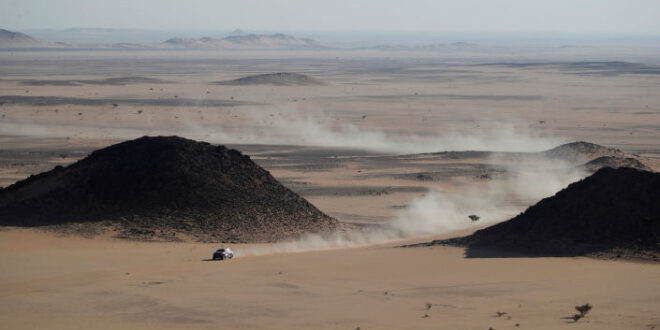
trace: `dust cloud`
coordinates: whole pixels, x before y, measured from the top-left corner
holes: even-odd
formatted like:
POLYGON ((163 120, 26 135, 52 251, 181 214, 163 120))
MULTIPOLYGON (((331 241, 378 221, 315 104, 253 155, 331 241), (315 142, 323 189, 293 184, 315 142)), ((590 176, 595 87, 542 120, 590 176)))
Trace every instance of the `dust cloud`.
POLYGON ((586 173, 580 168, 566 162, 544 158, 535 158, 527 160, 521 160, 508 167, 503 178, 491 180, 485 184, 476 183, 462 190, 450 191, 435 189, 421 197, 410 200, 406 207, 394 214, 392 218, 382 225, 361 230, 320 234, 307 234, 296 240, 262 246, 254 246, 243 248, 239 255, 244 256, 332 249, 390 243, 413 238, 444 234, 480 227, 509 219, 524 210, 514 201, 523 200, 531 204, 542 198, 551 196, 571 183, 585 177, 586 173), (480 218, 475 222, 468 217, 475 214, 480 218))
MULTIPOLYGON (((396 154, 471 150, 513 152, 531 152, 549 149, 567 141, 559 137, 538 133, 522 122, 490 122, 468 131, 459 132, 440 131, 433 135, 395 134, 376 129, 360 127, 350 124, 330 125, 334 121, 329 118, 307 116, 296 111, 289 111, 277 116, 257 114, 247 116, 245 126, 231 132, 203 125, 196 121, 189 121, 185 127, 174 130, 152 130, 112 127, 87 127, 48 125, 41 125, 34 123, 1 123, 0 127, 5 134, 44 136, 68 136, 74 130, 79 137, 133 138, 143 135, 179 135, 189 138, 224 144, 271 144, 353 148, 376 152, 396 154)), ((575 165, 546 158, 504 160, 495 155, 489 160, 493 164, 507 163, 503 177, 493 179, 486 183, 478 183, 463 189, 448 191, 437 189, 431 190, 424 196, 410 200, 406 207, 394 214, 390 220, 374 228, 352 231, 305 235, 299 239, 261 247, 257 246, 241 249, 240 255, 255 255, 350 247, 386 243, 405 239, 449 233, 503 221, 522 211, 519 200, 527 201, 529 205, 555 193, 569 184, 585 176, 575 165), (471 221, 468 216, 474 214, 481 218, 477 221, 471 221)))
POLYGON ((546 150, 567 141, 532 129, 528 124, 513 119, 506 122, 496 122, 474 123, 474 127, 466 131, 447 130, 439 130, 432 134, 423 135, 400 132, 387 132, 381 129, 361 127, 353 124, 335 124, 336 120, 322 115, 310 115, 302 113, 298 110, 287 110, 274 115, 259 113, 246 114, 246 120, 251 124, 241 131, 230 135, 226 132, 210 130, 208 127, 196 126, 191 131, 204 131, 211 142, 257 144, 292 145, 351 148, 384 153, 405 154, 465 150, 505 151, 526 152, 546 150))
POLYGON ((337 120, 320 114, 314 115, 303 113, 299 110, 278 110, 277 114, 257 112, 241 114, 243 121, 239 127, 221 127, 211 122, 206 122, 187 116, 182 116, 184 121, 176 126, 165 127, 148 115, 142 115, 146 119, 139 124, 123 125, 119 123, 96 123, 90 126, 70 124, 43 123, 32 121, 15 121, 7 120, 0 122, 0 130, 3 134, 23 136, 120 139, 132 139, 147 135, 178 135, 187 138, 221 144, 258 144, 311 146, 349 148, 381 153, 404 154, 471 150, 528 152, 546 150, 568 141, 535 129, 525 122, 511 119, 506 122, 496 121, 474 122, 474 127, 459 129, 439 129, 435 132, 422 135, 403 131, 396 132, 360 126, 348 123, 337 124, 337 120))

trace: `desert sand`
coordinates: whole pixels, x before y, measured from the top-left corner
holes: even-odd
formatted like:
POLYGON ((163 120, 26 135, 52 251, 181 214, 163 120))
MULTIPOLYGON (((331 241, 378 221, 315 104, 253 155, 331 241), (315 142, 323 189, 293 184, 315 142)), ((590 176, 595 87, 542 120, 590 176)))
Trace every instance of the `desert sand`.
MULTIPOLYGON (((3 327, 13 329, 55 328, 200 329, 232 328, 277 329, 319 328, 326 329, 489 329, 511 329, 515 328, 542 329, 580 328, 585 329, 647 329, 660 324, 657 314, 660 270, 657 265, 578 258, 515 258, 465 259, 461 249, 448 247, 418 248, 400 248, 390 245, 323 251, 239 257, 225 262, 208 261, 216 244, 127 242, 114 240, 62 237, 26 230, 0 231, 2 273, 0 295, 3 327), (561 317, 573 315, 573 306, 589 302, 594 309, 577 325, 561 317), (507 312, 503 317, 496 317, 496 312, 507 312)), ((247 246, 231 246, 237 251, 250 251, 247 246)))
POLYGON ((410 234, 406 240, 373 242, 369 245, 283 253, 274 245, 231 245, 238 258, 221 262, 207 261, 221 244, 125 241, 107 235, 83 237, 33 229, 1 228, 0 242, 0 326, 9 329, 131 328, 136 329, 298 328, 365 329, 564 329, 650 329, 660 326, 660 269, 657 264, 585 258, 465 258, 463 249, 451 247, 399 248, 400 245, 465 235, 494 222, 503 221, 587 174, 579 167, 591 159, 557 163, 524 159, 511 153, 544 151, 570 141, 589 141, 642 157, 650 169, 660 170, 660 79, 650 58, 657 58, 657 48, 626 49, 523 51, 511 56, 509 51, 476 49, 432 52, 391 52, 368 50, 229 52, 202 51, 62 52, 0 52, 0 186, 5 187, 28 176, 79 160, 94 150, 141 135, 176 135, 227 145, 244 152, 281 182, 339 221, 371 227, 388 223, 391 219, 416 217, 418 207, 437 200, 438 193, 456 203, 487 191, 481 204, 467 208, 483 217, 477 224, 432 228, 433 234, 410 234), (219 85, 212 83, 273 72, 295 72, 325 82, 322 86, 219 85), (584 302, 595 306, 577 325, 567 318, 584 302), (475 151, 508 151, 494 155, 475 151), (510 63, 549 63, 522 66, 510 63), (472 152, 435 154, 455 150, 472 152))

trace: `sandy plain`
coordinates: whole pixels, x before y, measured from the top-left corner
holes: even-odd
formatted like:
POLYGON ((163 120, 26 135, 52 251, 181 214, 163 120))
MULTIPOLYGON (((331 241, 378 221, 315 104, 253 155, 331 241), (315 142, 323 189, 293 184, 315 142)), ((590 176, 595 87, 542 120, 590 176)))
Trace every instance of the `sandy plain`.
MULTIPOLYGON (((127 139, 147 134, 174 134, 232 146, 246 153, 276 177, 325 212, 345 222, 373 225, 386 223, 414 200, 437 188, 453 194, 506 181, 510 172, 539 165, 476 153, 424 154, 452 150, 541 151, 569 141, 584 140, 644 156, 655 170, 660 169, 660 74, 656 66, 624 62, 584 63, 591 58, 575 53, 545 57, 526 55, 550 64, 518 65, 503 55, 492 60, 485 53, 391 52, 89 52, 0 52, 0 186, 81 158, 93 150, 127 139), (324 86, 225 86, 212 83, 253 74, 282 71, 302 73, 329 83, 324 86), (109 84, 104 78, 143 77, 159 81, 109 84), (484 181, 482 174, 496 174, 484 181)), ((562 329, 650 329, 660 326, 660 270, 656 264, 579 258, 464 258, 461 248, 397 248, 401 244, 469 233, 486 222, 462 230, 363 247, 269 254, 277 248, 252 244, 232 246, 241 256, 225 263, 207 261, 218 244, 137 242, 101 237, 63 236, 37 230, 6 228, 0 231, 0 323, 6 329, 137 328, 214 328, 443 329, 562 329), (573 306, 589 302, 595 308, 577 324, 563 318, 574 314, 573 306)), ((539 200, 535 192, 508 190, 497 201, 514 214, 539 200)))
MULTIPOLYGON (((445 247, 423 248, 398 248, 391 245, 237 258, 227 262, 208 262, 209 253, 216 245, 188 243, 169 244, 61 237, 30 231, 1 231, 3 273, 0 300, 3 327, 14 329, 54 328, 69 329, 75 328, 194 329, 236 328, 413 329, 421 328, 466 329, 554 329, 569 328, 592 329, 647 329, 658 325, 658 297, 660 269, 656 265, 577 258, 517 258, 465 259, 461 249, 445 247), (573 306, 588 302, 595 307, 588 317, 576 324, 562 318, 573 314, 573 306), (502 317, 495 317, 497 311, 509 313, 502 317)), ((238 251, 245 247, 233 246, 238 251)))

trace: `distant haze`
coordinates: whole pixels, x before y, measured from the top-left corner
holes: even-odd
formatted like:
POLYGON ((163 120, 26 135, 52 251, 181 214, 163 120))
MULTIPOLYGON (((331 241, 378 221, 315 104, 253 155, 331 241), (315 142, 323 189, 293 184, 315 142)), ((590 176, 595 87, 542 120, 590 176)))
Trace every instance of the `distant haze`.
POLYGON ((367 0, 359 1, 345 0, 323 1, 295 0, 270 1, 248 0, 235 1, 219 0, 97 0, 93 1, 79 0, 0 0, 0 28, 22 31, 32 29, 60 29, 79 27, 166 30, 216 30, 228 31, 238 28, 249 30, 288 31, 399 31, 520 33, 564 33, 627 34, 660 35, 660 0, 555 0, 551 1, 529 0, 464 0, 460 1, 430 0, 367 0))

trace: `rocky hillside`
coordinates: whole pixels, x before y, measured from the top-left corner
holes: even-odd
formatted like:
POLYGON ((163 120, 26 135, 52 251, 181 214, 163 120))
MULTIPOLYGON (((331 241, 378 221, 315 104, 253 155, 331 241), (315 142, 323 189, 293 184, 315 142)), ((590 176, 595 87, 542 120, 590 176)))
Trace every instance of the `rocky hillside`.
POLYGON ((262 242, 294 237, 307 232, 317 232, 337 228, 338 222, 324 214, 298 195, 280 184, 265 170, 238 151, 178 137, 143 137, 95 151, 87 157, 67 167, 59 167, 18 182, 0 191, 0 226, 57 226, 62 227, 88 225, 114 229, 120 237, 151 239, 175 239, 183 237, 206 241, 262 242))
POLYGON ((624 152, 618 149, 603 146, 587 142, 579 141, 561 145, 557 147, 537 154, 545 158, 552 159, 560 159, 574 164, 578 163, 580 169, 592 173, 606 167, 617 168, 626 167, 649 171, 653 171, 652 163, 648 158, 637 155, 624 152))
POLYGON ((607 156, 620 157, 624 157, 628 154, 626 154, 620 150, 582 141, 581 141, 564 144, 549 150, 539 153, 543 156, 549 158, 557 158, 569 161, 591 160, 600 157, 607 156))
POLYGON ((532 255, 568 256, 595 254, 621 255, 660 260, 660 178, 660 173, 651 172, 628 168, 603 168, 591 176, 570 185, 553 196, 542 200, 519 215, 510 220, 482 229, 469 236, 465 237, 422 244, 422 245, 445 244, 468 246, 467 254, 477 256, 485 251, 495 254, 500 251, 532 255))

